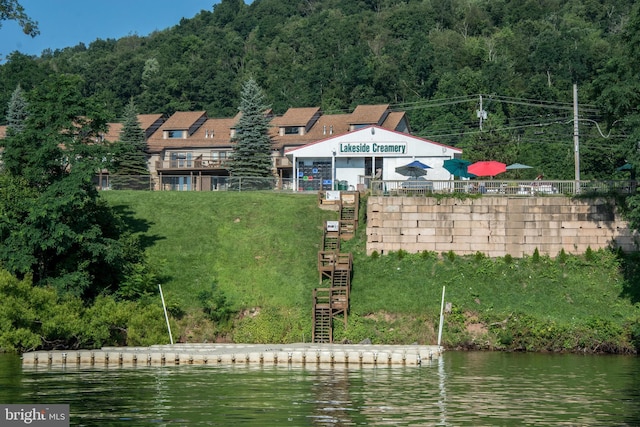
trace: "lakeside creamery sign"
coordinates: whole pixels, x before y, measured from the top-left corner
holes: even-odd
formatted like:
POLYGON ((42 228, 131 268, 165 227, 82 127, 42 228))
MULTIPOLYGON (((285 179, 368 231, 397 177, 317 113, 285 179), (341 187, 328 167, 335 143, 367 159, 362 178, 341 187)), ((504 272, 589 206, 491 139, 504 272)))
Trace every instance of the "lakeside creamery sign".
POLYGON ((406 142, 360 142, 356 143, 339 143, 339 154, 356 155, 364 155, 387 154, 407 154, 407 146, 406 142))

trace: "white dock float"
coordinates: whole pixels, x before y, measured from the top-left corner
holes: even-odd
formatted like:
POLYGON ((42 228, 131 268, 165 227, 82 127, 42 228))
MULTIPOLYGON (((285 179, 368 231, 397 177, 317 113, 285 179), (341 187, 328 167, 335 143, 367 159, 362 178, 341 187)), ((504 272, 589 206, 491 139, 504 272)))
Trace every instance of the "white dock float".
POLYGON ((22 364, 24 368, 69 367, 102 367, 200 365, 237 365, 250 364, 273 365, 322 365, 419 366, 440 357, 443 351, 442 347, 426 345, 385 345, 363 344, 281 344, 275 345, 253 344, 188 344, 156 345, 148 347, 105 347, 95 350, 75 350, 37 351, 22 354, 22 364))

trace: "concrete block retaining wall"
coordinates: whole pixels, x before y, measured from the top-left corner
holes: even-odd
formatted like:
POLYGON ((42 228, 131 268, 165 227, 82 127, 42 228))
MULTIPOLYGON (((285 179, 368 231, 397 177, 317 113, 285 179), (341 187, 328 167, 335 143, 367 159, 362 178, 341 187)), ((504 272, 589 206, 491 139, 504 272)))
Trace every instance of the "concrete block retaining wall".
POLYGON ((613 200, 604 199, 574 199, 566 197, 486 197, 462 200, 453 198, 371 196, 368 200, 367 215, 367 251, 369 255, 376 251, 381 254, 402 249, 410 253, 433 251, 439 253, 452 251, 461 255, 480 252, 490 257, 496 257, 508 254, 517 257, 534 254, 536 247, 540 253, 555 256, 563 249, 566 253, 583 254, 589 246, 594 250, 611 246, 627 251, 638 251, 640 242, 640 236, 628 229, 628 224, 620 217, 613 200))

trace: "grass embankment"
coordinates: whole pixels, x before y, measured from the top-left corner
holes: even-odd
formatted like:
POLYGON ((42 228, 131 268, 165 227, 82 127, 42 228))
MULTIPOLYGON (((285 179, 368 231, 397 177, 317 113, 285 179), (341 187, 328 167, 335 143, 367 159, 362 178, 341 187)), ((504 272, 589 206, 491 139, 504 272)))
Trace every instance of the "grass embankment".
MULTIPOLYGON (((640 337, 640 289, 633 273, 634 262, 607 251, 596 251, 578 256, 533 256, 520 259, 505 258, 489 259, 482 255, 459 257, 454 254, 425 253, 412 255, 401 252, 379 257, 365 255, 364 223, 360 225, 356 238, 342 244, 342 251, 354 253, 351 310, 347 328, 336 322, 335 339, 357 342, 367 337, 378 343, 435 343, 442 290, 446 286, 446 301, 452 303, 452 311, 446 315, 443 339, 445 345, 455 347, 524 350, 633 352, 640 337)), ((162 264, 165 276, 163 291, 177 318, 175 334, 188 341, 212 340, 221 334, 238 342, 281 342, 310 341, 311 331, 312 290, 318 286, 317 258, 324 220, 336 218, 336 213, 318 209, 316 195, 233 192, 118 192, 103 193, 106 199, 125 213, 148 245, 147 252, 154 263, 162 264), (203 314, 200 292, 212 289, 223 294, 226 302, 237 314, 233 324, 216 324, 203 314)))

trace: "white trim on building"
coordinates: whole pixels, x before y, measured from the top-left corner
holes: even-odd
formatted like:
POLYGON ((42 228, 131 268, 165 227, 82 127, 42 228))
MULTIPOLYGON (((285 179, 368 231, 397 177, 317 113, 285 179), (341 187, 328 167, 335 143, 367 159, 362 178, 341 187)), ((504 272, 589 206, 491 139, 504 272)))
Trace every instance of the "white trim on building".
POLYGON ((449 180, 454 178, 443 166, 444 160, 462 156, 462 150, 400 132, 390 130, 376 126, 369 126, 362 129, 315 142, 286 151, 285 154, 293 163, 294 191, 330 189, 355 190, 360 185, 365 185, 378 171, 378 178, 384 180, 404 180, 408 178, 395 172, 395 168, 409 163, 416 159, 429 166, 426 179, 433 180, 449 180))

